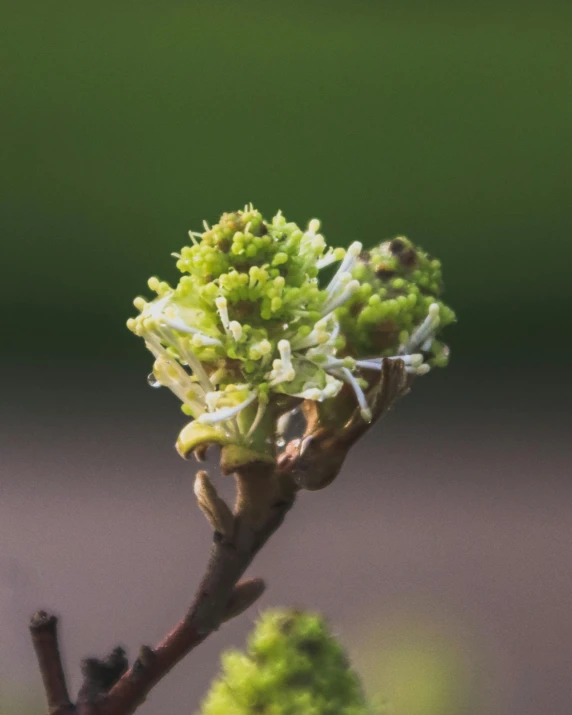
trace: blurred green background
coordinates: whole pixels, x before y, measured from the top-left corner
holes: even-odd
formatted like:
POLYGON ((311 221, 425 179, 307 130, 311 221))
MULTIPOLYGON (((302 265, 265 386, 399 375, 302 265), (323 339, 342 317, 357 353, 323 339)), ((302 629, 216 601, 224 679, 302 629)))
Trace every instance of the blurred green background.
POLYGON ((455 363, 477 360, 493 364, 536 363, 563 340, 559 309, 569 302, 572 159, 572 4, 549 2, 434 3, 307 0, 303 2, 137 1, 114 3, 13 3, 4 7, 1 46, 2 133, 5 155, 2 176, 3 255, 4 357, 17 359, 102 358, 143 366, 147 358, 124 327, 134 296, 146 290, 147 276, 175 277, 171 253, 186 243, 188 230, 251 201, 266 214, 281 208, 289 219, 302 223, 319 216, 328 240, 339 245, 358 239, 369 245, 401 232, 443 259, 448 301, 457 309, 460 322, 449 334, 455 363))

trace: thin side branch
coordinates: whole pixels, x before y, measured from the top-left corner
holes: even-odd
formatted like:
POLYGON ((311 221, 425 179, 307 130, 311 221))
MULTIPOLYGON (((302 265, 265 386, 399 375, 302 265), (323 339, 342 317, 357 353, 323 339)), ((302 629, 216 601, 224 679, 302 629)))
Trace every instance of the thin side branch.
MULTIPOLYGON (((234 470, 237 481, 237 498, 234 514, 218 495, 205 472, 198 472, 194 490, 198 503, 214 530, 214 540, 206 572, 187 613, 156 647, 142 646, 133 665, 129 668, 123 649, 117 648, 104 660, 91 658, 83 662, 84 681, 75 707, 69 699, 57 641, 57 619, 41 611, 33 617, 30 628, 46 692, 50 715, 132 715, 154 686, 185 656, 204 640, 224 622, 240 614, 254 603, 265 590, 261 579, 240 580, 255 556, 280 525, 293 504, 298 489, 320 489, 330 483, 338 473, 349 448, 370 426, 357 410, 347 416, 347 422, 340 428, 338 424, 320 428, 316 405, 312 402, 312 411, 307 413, 307 431, 303 438, 291 441, 279 458, 277 467, 256 461, 234 470)), ((382 416, 411 386, 402 360, 385 360, 380 377, 371 393, 372 423, 382 416)), ((223 473, 226 464, 222 458, 223 473)))
POLYGON ((238 518, 234 536, 230 540, 217 534, 206 573, 187 614, 153 650, 148 649, 144 663, 140 657, 110 690, 104 702, 99 705, 96 715, 131 715, 155 685, 186 655, 203 641, 226 620, 242 612, 262 594, 263 586, 258 580, 237 584, 257 553, 280 525, 293 503, 293 499, 276 502, 269 507, 267 519, 255 529, 238 518), (248 548, 242 548, 241 544, 248 544, 248 548))
POLYGON ((262 595, 265 587, 262 579, 251 579, 238 583, 257 553, 280 525, 293 503, 295 491, 290 483, 286 490, 282 489, 286 480, 278 477, 272 499, 266 501, 265 518, 254 522, 240 509, 234 518, 234 528, 227 535, 215 530, 213 547, 205 575, 186 615, 156 647, 143 646, 133 665, 129 669, 123 650, 117 647, 105 660, 88 659, 83 662, 84 683, 80 691, 76 707, 69 698, 57 643, 56 625, 57 619, 42 612, 35 615, 30 627, 48 701, 49 715, 131 715, 144 700, 152 688, 186 655, 204 640, 224 622, 242 613, 262 595))
POLYGON ((71 715, 75 714, 75 708, 69 697, 59 649, 57 631, 57 618, 53 615, 49 615, 43 611, 38 611, 32 618, 29 627, 35 652, 37 657, 47 699, 49 715, 71 715))

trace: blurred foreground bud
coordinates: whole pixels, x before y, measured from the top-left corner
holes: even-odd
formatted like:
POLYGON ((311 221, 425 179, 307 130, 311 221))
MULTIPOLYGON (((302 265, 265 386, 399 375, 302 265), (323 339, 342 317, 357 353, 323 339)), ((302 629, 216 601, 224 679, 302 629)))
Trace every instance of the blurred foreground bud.
POLYGON ((358 241, 346 248, 329 248, 315 218, 304 231, 279 213, 269 222, 251 205, 241 211, 223 214, 219 223, 201 233, 190 232, 191 243, 175 256, 182 276, 175 287, 152 277, 148 285, 158 296, 152 300, 135 299, 139 313, 127 326, 142 339, 155 358, 150 384, 169 387, 181 401, 183 411, 192 419, 176 440, 180 455, 203 457, 210 444, 221 446, 223 471, 230 473, 254 462, 272 467, 283 444, 289 417, 302 408, 306 415, 314 410, 314 421, 342 428, 348 420, 358 420, 362 430, 380 414, 373 401, 384 363, 394 361, 408 378, 428 372, 431 366, 446 365, 447 349, 436 340, 437 331, 455 319, 453 312, 440 301, 441 281, 440 265, 402 237, 365 253, 358 241), (329 281, 321 280, 321 272, 331 264, 339 264, 329 281))
POLYGON ((332 635, 323 619, 315 614, 284 610, 265 612, 250 638, 246 652, 231 651, 223 655, 223 671, 220 678, 214 683, 203 705, 202 715, 254 715, 258 713, 277 715, 303 714, 308 715, 371 715, 372 711, 367 706, 358 677, 350 668, 345 652, 332 635))

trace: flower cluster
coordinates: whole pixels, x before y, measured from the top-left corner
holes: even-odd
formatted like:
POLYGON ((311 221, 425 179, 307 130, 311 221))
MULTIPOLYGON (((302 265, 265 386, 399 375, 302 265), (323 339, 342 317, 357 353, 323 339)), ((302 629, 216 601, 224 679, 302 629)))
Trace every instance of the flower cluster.
POLYGON ((425 362, 422 371, 426 371, 430 366, 444 367, 448 361, 448 348, 435 339, 435 332, 456 320, 453 311, 441 301, 439 297, 443 289, 440 261, 417 248, 407 238, 400 236, 362 253, 352 272, 352 277, 360 282, 360 287, 346 304, 338 310, 338 316, 345 336, 355 353, 361 356, 367 355, 392 356, 398 343, 401 355, 417 351, 423 353, 425 362))
POLYGON ((336 399, 345 384, 350 385, 365 420, 372 418, 365 394, 372 371, 380 371, 383 359, 402 358, 411 374, 423 374, 433 365, 446 364, 446 349, 434 338, 439 328, 455 319, 453 313, 437 298, 441 288, 440 265, 401 237, 365 253, 358 241, 345 249, 328 247, 317 219, 311 220, 305 231, 279 213, 269 222, 251 205, 238 212, 223 214, 219 222, 202 233, 189 232, 191 242, 175 255, 179 271, 183 274, 176 287, 152 277, 148 285, 157 296, 149 302, 139 296, 134 303, 140 312, 127 326, 143 339, 155 358, 151 382, 170 388, 182 402, 182 410, 194 420, 181 434, 178 447, 185 454, 202 441, 238 444, 271 454, 284 419, 305 400, 320 402, 336 399), (321 280, 321 272, 332 264, 339 264, 328 282, 321 280))

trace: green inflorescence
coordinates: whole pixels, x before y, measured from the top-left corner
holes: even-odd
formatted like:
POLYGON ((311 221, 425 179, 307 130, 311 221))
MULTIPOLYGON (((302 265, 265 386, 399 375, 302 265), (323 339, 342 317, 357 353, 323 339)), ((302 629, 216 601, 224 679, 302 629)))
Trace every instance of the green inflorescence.
MULTIPOLYGON (((439 299, 443 289, 441 262, 413 245, 407 238, 401 236, 385 242, 369 251, 363 252, 351 275, 360 281, 360 287, 345 305, 339 308, 338 313, 344 334, 355 352, 361 356, 374 354, 384 356, 395 355, 395 344, 406 344, 414 331, 427 315, 432 304, 439 305, 440 330, 456 320, 454 312, 439 299)), ((432 336, 431 344, 427 346, 427 361, 430 366, 444 367, 448 361, 448 351, 445 345, 432 336)))
POLYGON ((157 294, 153 300, 135 299, 139 315, 128 322, 129 329, 143 338, 155 358, 152 381, 170 388, 181 399, 183 411, 195 421, 181 432, 178 449, 184 454, 202 442, 232 443, 271 454, 275 448, 276 421, 306 399, 322 402, 336 398, 345 383, 352 385, 365 420, 371 417, 364 393, 373 370, 380 370, 382 357, 404 357, 408 372, 419 374, 447 362, 446 349, 436 338, 437 330, 454 320, 453 312, 440 301, 440 264, 400 237, 365 254, 357 241, 347 249, 329 247, 315 218, 304 231, 279 213, 269 222, 251 205, 240 211, 224 214, 213 228, 206 225, 203 234, 190 232, 191 242, 177 255, 177 267, 182 274, 176 286, 152 277, 148 286, 157 294), (340 263, 329 283, 322 282, 320 272, 332 263, 340 263))
MULTIPOLYGON (((199 361, 210 368, 223 368, 224 372, 217 376, 217 387, 240 383, 253 383, 265 389, 273 358, 278 358, 277 344, 286 336, 291 340, 309 334, 321 317, 327 293, 320 289, 317 280, 319 259, 324 259, 326 244, 322 236, 300 230, 296 224, 288 223, 280 213, 268 224, 254 208, 234 213, 223 214, 218 224, 199 235, 191 234, 194 244, 183 248, 176 266, 184 274, 175 288, 152 277, 148 286, 158 294, 158 302, 166 299, 165 316, 171 310, 174 318, 193 332, 177 331, 177 338, 169 346, 172 356, 182 363, 186 357, 185 349, 179 350, 179 344, 191 350, 199 361)), ((143 313, 128 326, 138 333, 144 334, 146 327, 154 329, 153 319, 145 310, 148 304, 140 299, 137 304, 143 313)), ((339 249, 328 256, 333 260, 343 257, 344 249, 339 249)))
POLYGON ((341 646, 330 633, 324 620, 316 614, 284 610, 277 610, 264 613, 249 641, 246 652, 230 651, 223 655, 221 676, 214 683, 202 707, 201 715, 371 715, 371 711, 366 703, 359 679, 349 666, 346 654, 341 646))

